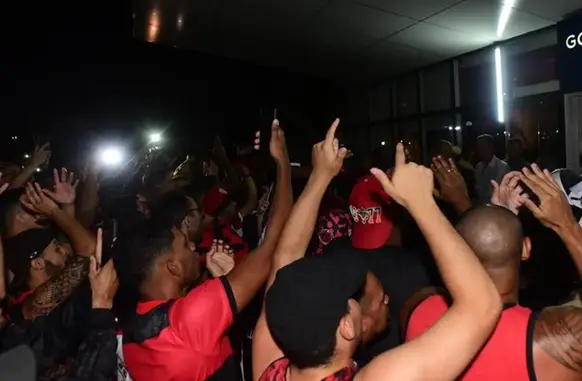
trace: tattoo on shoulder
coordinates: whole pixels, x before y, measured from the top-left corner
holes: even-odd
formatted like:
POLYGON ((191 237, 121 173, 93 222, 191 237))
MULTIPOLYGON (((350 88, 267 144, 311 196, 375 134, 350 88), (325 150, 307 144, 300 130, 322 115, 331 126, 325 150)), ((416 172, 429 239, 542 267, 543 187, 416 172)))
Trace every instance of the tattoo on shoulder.
POLYGON ((75 256, 68 261, 66 265, 60 273, 36 289, 33 295, 32 306, 32 311, 35 316, 47 315, 50 312, 70 296, 72 292, 88 274, 89 264, 89 258, 80 256, 75 256))
POLYGON ((582 372, 582 308, 567 306, 559 306, 546 308, 541 312, 534 329, 534 340, 542 349, 546 353, 565 367, 576 372, 582 372))

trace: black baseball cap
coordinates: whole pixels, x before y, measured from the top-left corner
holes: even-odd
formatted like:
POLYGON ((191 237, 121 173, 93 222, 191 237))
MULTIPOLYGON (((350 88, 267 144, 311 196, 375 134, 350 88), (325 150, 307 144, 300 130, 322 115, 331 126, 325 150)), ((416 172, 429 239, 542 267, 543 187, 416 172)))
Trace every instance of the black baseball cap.
POLYGON ((57 238, 55 230, 48 228, 37 228, 25 231, 15 236, 3 239, 3 243, 5 262, 7 267, 14 275, 13 283, 20 283, 27 279, 30 269, 30 261, 40 256, 53 240, 57 238))
POLYGON ((265 301, 266 320, 275 342, 285 351, 296 353, 307 353, 320 351, 332 342, 341 318, 348 313, 348 299, 353 298, 358 299, 357 295, 363 291, 366 278, 367 268, 361 262, 348 257, 335 258, 322 256, 302 258, 279 270, 273 284, 266 294, 265 301))

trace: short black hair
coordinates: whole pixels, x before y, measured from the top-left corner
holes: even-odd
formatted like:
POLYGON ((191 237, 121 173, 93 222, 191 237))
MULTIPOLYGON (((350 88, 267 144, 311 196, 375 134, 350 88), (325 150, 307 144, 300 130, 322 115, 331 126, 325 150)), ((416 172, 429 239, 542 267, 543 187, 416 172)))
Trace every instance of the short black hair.
POLYGON ((151 205, 151 219, 156 221, 158 225, 180 228, 183 221, 189 213, 189 202, 191 198, 181 191, 177 190, 167 193, 151 205))
POLYGON ((488 134, 483 134, 479 136, 478 136, 476 140, 479 141, 479 140, 484 141, 493 146, 495 145, 495 139, 492 135, 488 134))
POLYGON ((135 226, 132 230, 126 232, 117 239, 113 246, 113 256, 122 288, 130 288, 137 292, 149 277, 154 264, 158 257, 172 250, 174 235, 172 227, 158 222, 149 220, 135 226))

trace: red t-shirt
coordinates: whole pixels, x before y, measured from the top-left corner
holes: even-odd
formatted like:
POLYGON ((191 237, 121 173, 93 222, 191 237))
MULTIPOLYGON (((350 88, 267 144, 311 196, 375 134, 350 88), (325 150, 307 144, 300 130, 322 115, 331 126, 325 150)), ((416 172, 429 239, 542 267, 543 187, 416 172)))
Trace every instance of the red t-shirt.
MULTIPOLYGON (((526 381, 535 380, 532 350, 533 329, 535 324, 535 314, 530 310, 518 305, 513 305, 505 308, 495 330, 485 345, 475 358, 464 374, 459 380, 468 381, 526 381)), ((415 339, 437 322, 448 309, 447 301, 440 295, 432 295, 421 302, 411 314, 406 331, 406 342, 415 339)))
POLYGON ((193 381, 216 380, 236 380, 240 375, 240 369, 233 353, 226 331, 232 324, 237 311, 233 293, 226 278, 222 277, 207 281, 194 289, 185 296, 174 300, 149 301, 138 304, 136 317, 123 331, 123 358, 131 376, 134 381, 193 381))
MULTIPOLYGON (((290 361, 285 358, 281 358, 281 359, 274 361, 265 371, 259 380, 260 381, 287 381, 287 370, 290 365, 290 361)), ((352 367, 346 367, 323 379, 320 381, 349 381, 353 380, 357 370, 355 365, 352 367)))

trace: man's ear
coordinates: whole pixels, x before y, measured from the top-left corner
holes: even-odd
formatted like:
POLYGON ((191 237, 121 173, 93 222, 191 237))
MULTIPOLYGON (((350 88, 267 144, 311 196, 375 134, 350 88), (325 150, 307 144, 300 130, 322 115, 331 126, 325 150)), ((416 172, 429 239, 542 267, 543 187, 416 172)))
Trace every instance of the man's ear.
POLYGON ((165 261, 165 264, 168 271, 171 275, 177 277, 181 277, 183 272, 183 270, 181 264, 177 261, 176 261, 171 258, 165 261))
MULTIPOLYGON (((352 341, 358 339, 360 328, 360 323, 355 320, 358 314, 350 313, 345 314, 340 321, 339 328, 339 332, 342 337, 347 341, 352 341)), ((359 308, 356 301, 352 299, 348 300, 348 311, 353 311, 354 308, 359 308)))
POLYGON ((37 257, 39 258, 32 259, 30 263, 32 269, 33 268, 35 270, 44 270, 46 266, 45 260, 43 258, 37 257))
POLYGON ((521 259, 522 261, 526 261, 529 260, 531 251, 531 241, 529 237, 524 237, 523 242, 522 248, 521 259))

